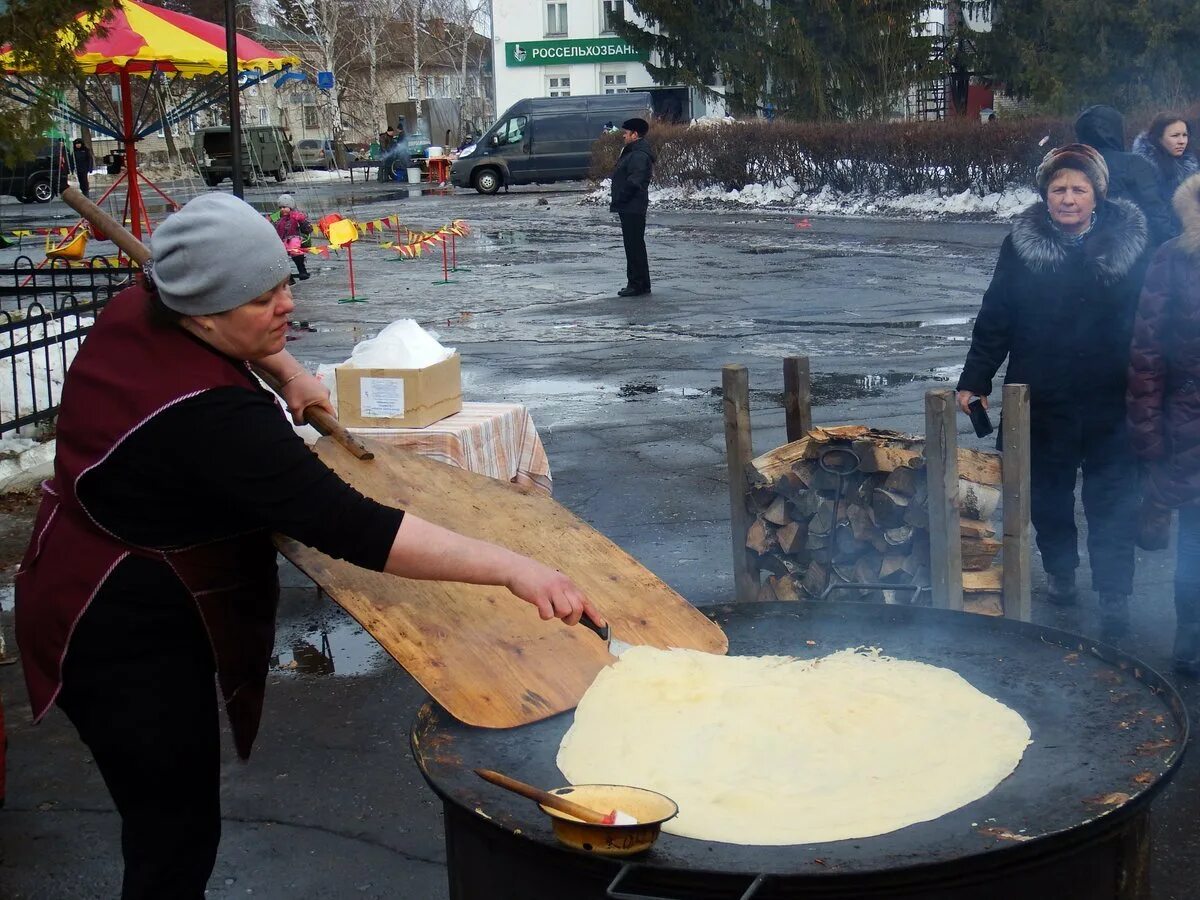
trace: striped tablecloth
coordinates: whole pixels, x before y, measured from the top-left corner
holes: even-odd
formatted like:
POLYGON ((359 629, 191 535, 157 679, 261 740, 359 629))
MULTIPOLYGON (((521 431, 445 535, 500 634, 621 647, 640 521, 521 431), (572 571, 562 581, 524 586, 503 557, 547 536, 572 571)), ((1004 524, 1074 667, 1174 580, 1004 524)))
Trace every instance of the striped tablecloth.
POLYGON ((550 467, 543 445, 526 407, 519 404, 465 402, 460 412, 424 428, 351 428, 351 432, 416 452, 426 457, 491 477, 539 489, 548 494, 553 490, 550 467))

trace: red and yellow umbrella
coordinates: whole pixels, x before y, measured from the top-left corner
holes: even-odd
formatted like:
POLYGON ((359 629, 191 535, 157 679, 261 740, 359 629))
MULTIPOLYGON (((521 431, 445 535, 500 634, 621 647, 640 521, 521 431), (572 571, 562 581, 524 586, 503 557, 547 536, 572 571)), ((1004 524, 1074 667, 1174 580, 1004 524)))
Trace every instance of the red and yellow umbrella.
MULTIPOLYGON (((115 8, 105 13, 80 15, 77 20, 86 27, 103 31, 90 37, 75 53, 83 75, 177 73, 185 77, 226 73, 225 29, 220 25, 134 0, 117 0, 115 8)), ((279 71, 286 67, 300 65, 297 58, 272 51, 243 35, 237 35, 238 70, 279 71)), ((8 72, 17 72, 11 53, 5 47, 0 56, 0 65, 8 72)))

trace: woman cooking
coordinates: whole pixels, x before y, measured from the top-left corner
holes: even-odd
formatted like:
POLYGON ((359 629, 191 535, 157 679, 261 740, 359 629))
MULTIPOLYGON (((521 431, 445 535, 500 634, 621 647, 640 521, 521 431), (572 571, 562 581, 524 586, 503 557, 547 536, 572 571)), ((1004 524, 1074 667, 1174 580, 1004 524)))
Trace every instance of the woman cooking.
POLYGON ((338 478, 304 445, 245 365, 252 360, 277 378, 296 421, 310 405, 329 409, 327 392, 284 349, 291 300, 288 255, 271 225, 251 207, 230 195, 207 194, 191 201, 153 233, 149 284, 125 290, 106 307, 71 366, 63 391, 55 465, 16 584, 17 636, 36 718, 58 703, 88 746, 122 816, 123 898, 203 898, 220 837, 218 716, 212 682, 216 672, 239 755, 247 758, 259 724, 278 595, 275 552, 269 535, 276 531, 363 567, 415 578, 503 585, 541 614, 574 625, 583 614, 601 620, 571 579, 542 564, 488 543, 473 540, 365 498, 338 478))
POLYGON ((1052 603, 1072 603, 1076 597, 1075 572, 1079 562, 1075 516, 1075 484, 1081 467, 1093 588, 1099 593, 1102 634, 1114 640, 1126 630, 1134 564, 1134 521, 1137 510, 1136 468, 1125 423, 1124 392, 1133 319, 1149 256, 1146 217, 1129 202, 1105 200, 1109 175, 1102 156, 1089 145, 1073 144, 1049 152, 1036 172, 1041 200, 1020 215, 1001 248, 994 274, 975 322, 971 346, 958 387, 958 403, 965 413, 972 397, 981 397, 986 407, 994 376, 1007 357, 1006 382, 1029 384, 1031 433, 1031 514, 1052 603))

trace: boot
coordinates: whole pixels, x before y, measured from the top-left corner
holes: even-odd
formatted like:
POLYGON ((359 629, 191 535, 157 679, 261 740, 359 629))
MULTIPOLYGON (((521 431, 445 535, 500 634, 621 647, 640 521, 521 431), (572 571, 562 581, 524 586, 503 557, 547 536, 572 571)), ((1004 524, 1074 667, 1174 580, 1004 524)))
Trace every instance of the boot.
POLYGON ((308 280, 311 275, 307 272, 306 263, 302 256, 295 256, 293 258, 297 271, 297 276, 299 280, 308 280))
POLYGON ((1077 592, 1075 578, 1075 574, 1073 570, 1065 574, 1059 575, 1047 573, 1047 598, 1051 603, 1061 606, 1073 605, 1077 598, 1077 592))
POLYGON ((1101 592, 1099 596, 1100 608, 1100 623, 1101 639, 1107 643, 1113 643, 1127 635, 1129 628, 1129 595, 1109 592, 1101 592))
POLYGON ((1193 677, 1200 675, 1200 585, 1177 585, 1175 592, 1175 601, 1177 621, 1173 655, 1173 668, 1176 672, 1193 677))

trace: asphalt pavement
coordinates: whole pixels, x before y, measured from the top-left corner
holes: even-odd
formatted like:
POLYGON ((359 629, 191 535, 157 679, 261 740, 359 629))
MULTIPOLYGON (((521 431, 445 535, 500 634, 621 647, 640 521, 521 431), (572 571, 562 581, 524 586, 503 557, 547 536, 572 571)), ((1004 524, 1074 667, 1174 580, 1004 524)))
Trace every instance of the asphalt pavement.
MULTIPOLYGON (((800 211, 747 209, 651 210, 647 233, 654 295, 626 300, 614 296, 625 280, 619 228, 603 204, 588 204, 579 186, 523 189, 488 197, 469 192, 416 192, 374 184, 270 185, 249 192, 265 206, 284 187, 314 219, 334 212, 367 222, 394 215, 416 231, 463 218, 473 231, 456 245, 459 267, 445 283, 440 252, 401 261, 369 235, 354 248, 355 293, 367 302, 338 303, 350 294, 345 257, 310 260, 314 278, 299 285, 291 351, 307 365, 342 362, 354 344, 397 318, 412 317, 462 354, 464 395, 468 400, 521 402, 529 407, 552 463, 555 497, 700 606, 732 600, 731 553, 720 386, 723 363, 749 367, 754 445, 758 453, 783 444, 782 358, 798 354, 812 358, 817 424, 854 422, 920 433, 925 390, 951 385, 966 352, 971 324, 1007 226, 991 223, 808 218, 800 211)), ((223 769, 224 837, 209 898, 447 897, 440 806, 409 757, 407 733, 424 693, 349 618, 288 569, 275 667, 261 735, 251 762, 240 764, 227 744, 223 769)), ((0 668, 10 738, 8 804, 0 814, 0 896, 25 899, 117 896, 119 823, 85 748, 59 713, 32 728, 17 667, 0 668)), ((1192 898, 1200 765, 1193 757, 1155 805, 1155 900, 1192 898)), ((1173 624, 1169 553, 1141 558, 1129 650, 1166 672, 1173 624)), ((1076 610, 1055 611, 1035 595, 1035 619, 1086 633, 1095 633, 1095 596, 1087 592, 1076 610)), ((0 204, 0 229, 21 222, 70 221, 58 201, 43 209, 0 204)), ((959 441, 980 447, 963 418, 959 441)), ((0 265, 9 265, 16 250, 0 251, 0 265)))

